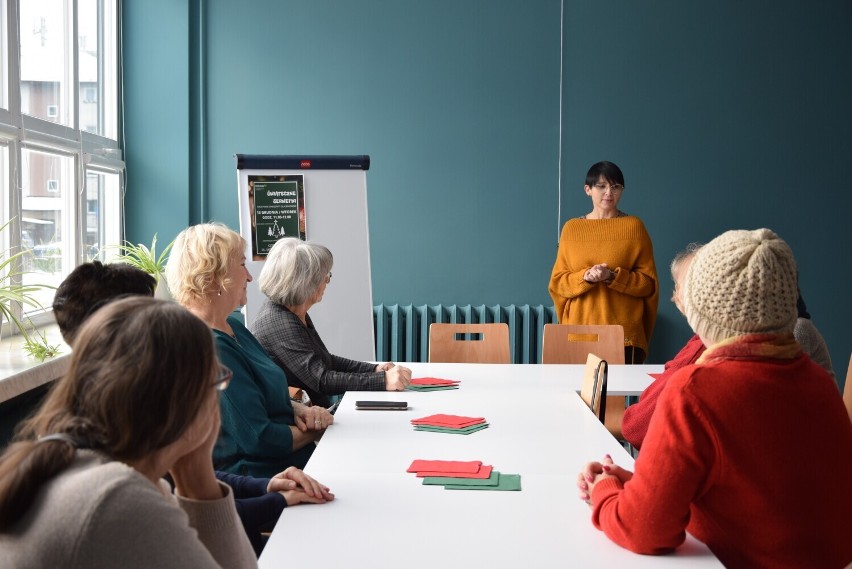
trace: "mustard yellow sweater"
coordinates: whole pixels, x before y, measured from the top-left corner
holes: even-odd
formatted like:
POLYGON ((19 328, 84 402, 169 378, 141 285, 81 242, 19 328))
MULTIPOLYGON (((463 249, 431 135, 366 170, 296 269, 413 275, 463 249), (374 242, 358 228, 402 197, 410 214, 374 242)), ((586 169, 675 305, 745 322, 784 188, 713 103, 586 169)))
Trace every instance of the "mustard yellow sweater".
POLYGON ((647 353, 656 318, 659 292, 651 239, 642 221, 630 215, 616 218, 595 220, 579 218, 569 220, 563 227, 557 255, 549 285, 549 291, 555 306, 561 324, 619 324, 623 326, 626 344, 638 347, 647 353), (589 267, 605 262, 617 274, 612 283, 588 283, 582 278, 589 267))

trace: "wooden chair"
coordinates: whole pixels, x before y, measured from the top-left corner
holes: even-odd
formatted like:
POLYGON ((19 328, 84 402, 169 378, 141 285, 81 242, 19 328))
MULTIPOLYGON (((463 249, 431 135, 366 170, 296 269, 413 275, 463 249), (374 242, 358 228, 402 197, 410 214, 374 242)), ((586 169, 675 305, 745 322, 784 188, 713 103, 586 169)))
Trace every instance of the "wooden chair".
POLYGON ((509 331, 507 323, 465 324, 434 323, 430 325, 429 344, 429 362, 458 363, 499 363, 503 364, 512 363, 510 352, 509 331))
POLYGON ((847 370, 846 378, 844 387, 843 398, 851 421, 852 419, 852 357, 850 357, 850 361, 847 370))
POLYGON ((607 362, 594 354, 588 353, 582 386, 580 393, 581 397, 601 422, 605 424, 606 411, 607 375, 607 362))
MULTIPOLYGON (((542 364, 579 364, 586 363, 589 354, 593 353, 611 364, 624 364, 624 336, 623 327, 619 325, 585 325, 545 324, 543 333, 542 364)), ((608 430, 618 439, 622 439, 621 424, 626 406, 626 398, 622 396, 607 396, 605 423, 608 430)))

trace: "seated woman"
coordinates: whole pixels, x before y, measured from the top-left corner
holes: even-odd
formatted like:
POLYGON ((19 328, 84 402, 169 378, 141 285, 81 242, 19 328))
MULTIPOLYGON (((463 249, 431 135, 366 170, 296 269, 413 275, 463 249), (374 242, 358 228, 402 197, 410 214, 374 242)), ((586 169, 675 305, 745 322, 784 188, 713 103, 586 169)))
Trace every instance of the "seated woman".
POLYGON ((833 369, 828 348, 823 337, 812 321, 804 300, 799 292, 797 306, 798 314, 798 318, 793 332, 796 339, 802 347, 803 351, 809 355, 813 360, 824 368, 836 381, 836 377, 833 369))
POLYGON ((847 535, 852 523, 852 486, 842 481, 852 480, 852 425, 834 382, 824 369, 804 355, 792 333, 797 319, 796 265, 790 248, 770 230, 728 231, 699 250, 687 272, 681 299, 689 324, 708 348, 694 366, 686 366, 671 377, 659 400, 633 474, 615 465, 609 457, 587 464, 577 477, 580 497, 592 506, 592 522, 613 541, 637 553, 658 554, 670 551, 684 542, 686 530, 705 543, 726 567, 840 568, 852 561, 852 544, 847 535))
POLYGON ((219 428, 218 391, 227 386, 229 371, 219 365, 210 333, 200 321, 175 303, 136 296, 109 304, 94 314, 78 333, 67 374, 55 386, 40 409, 24 425, 0 459, 0 547, 5 565, 15 567, 145 567, 172 568, 256 567, 256 557, 237 516, 231 489, 215 478, 211 455, 219 428), (162 478, 168 471, 176 484, 174 496, 162 478))
MULTIPOLYGON (((85 321, 100 307, 119 298, 130 296, 140 296, 153 297, 157 281, 152 276, 133 266, 122 263, 103 264, 95 261, 77 266, 57 288, 53 305, 53 313, 63 337, 69 345, 74 346, 76 336, 85 321)), ((334 498, 327 487, 321 485, 297 468, 291 467, 271 478, 257 478, 216 471, 216 478, 232 487, 238 514, 256 554, 260 555, 267 539, 264 534, 272 529, 285 507, 307 502, 312 503, 321 503, 334 498)))
POLYGON ((318 334, 308 313, 310 308, 321 301, 330 280, 333 260, 331 252, 325 246, 293 238, 284 238, 275 243, 269 252, 259 278, 260 290, 268 297, 261 307, 251 327, 251 331, 277 364, 286 370, 290 383, 305 390, 314 404, 328 407, 331 402, 328 395, 341 395, 347 390, 371 391, 376 390, 400 391, 405 389, 411 378, 411 371, 407 368, 389 363, 378 364, 356 361, 330 354, 318 334))
POLYGON ((290 400, 286 374, 269 357, 253 335, 232 313, 246 302, 246 286, 252 279, 245 265, 246 242, 240 235, 220 224, 206 223, 190 227, 178 235, 171 251, 166 271, 169 288, 176 300, 207 324, 212 330, 220 361, 233 371, 234 376, 229 390, 221 396, 222 431, 214 452, 214 459, 218 469, 237 474, 268 477, 290 466, 304 467, 324 430, 333 423, 333 416, 323 407, 308 407, 290 400))
MULTIPOLYGON (((671 376, 682 367, 695 363, 698 358, 704 351, 705 347, 698 335, 694 335, 674 358, 665 364, 664 371, 656 376, 655 381, 644 390, 638 402, 626 408, 622 421, 622 437, 637 449, 641 449, 645 437, 660 394, 671 376)), ((683 308, 680 296, 683 286, 683 280, 695 254, 703 246, 698 243, 690 243, 685 250, 677 254, 671 264, 670 269, 674 285, 673 294, 671 300, 682 314, 683 308)))

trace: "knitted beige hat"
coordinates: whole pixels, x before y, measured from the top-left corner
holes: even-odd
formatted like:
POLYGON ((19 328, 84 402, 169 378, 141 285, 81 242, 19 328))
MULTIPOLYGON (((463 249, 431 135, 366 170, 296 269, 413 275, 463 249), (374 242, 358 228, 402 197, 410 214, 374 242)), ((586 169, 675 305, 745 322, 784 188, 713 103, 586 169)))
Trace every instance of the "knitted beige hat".
POLYGON ((792 252, 786 243, 769 229, 733 230, 724 233, 703 247, 696 255, 686 274, 683 296, 685 314, 692 329, 709 345, 733 336, 754 333, 792 333, 797 319, 797 271, 792 252))

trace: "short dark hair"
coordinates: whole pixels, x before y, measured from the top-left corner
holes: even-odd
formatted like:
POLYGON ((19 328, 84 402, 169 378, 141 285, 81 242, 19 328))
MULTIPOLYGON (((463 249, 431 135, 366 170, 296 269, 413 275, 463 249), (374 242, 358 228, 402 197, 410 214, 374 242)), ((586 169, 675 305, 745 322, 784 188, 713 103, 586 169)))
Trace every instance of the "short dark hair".
POLYGON ((625 186, 624 176, 620 168, 614 163, 607 161, 602 161, 593 165, 587 173, 585 185, 590 186, 594 186, 598 181, 602 177, 611 184, 619 184, 625 186))
POLYGON ((53 311, 62 336, 69 345, 73 343, 76 333, 89 316, 106 303, 123 296, 134 295, 153 296, 156 286, 154 277, 135 267, 122 263, 103 264, 97 260, 77 266, 57 288, 53 304, 53 311))

